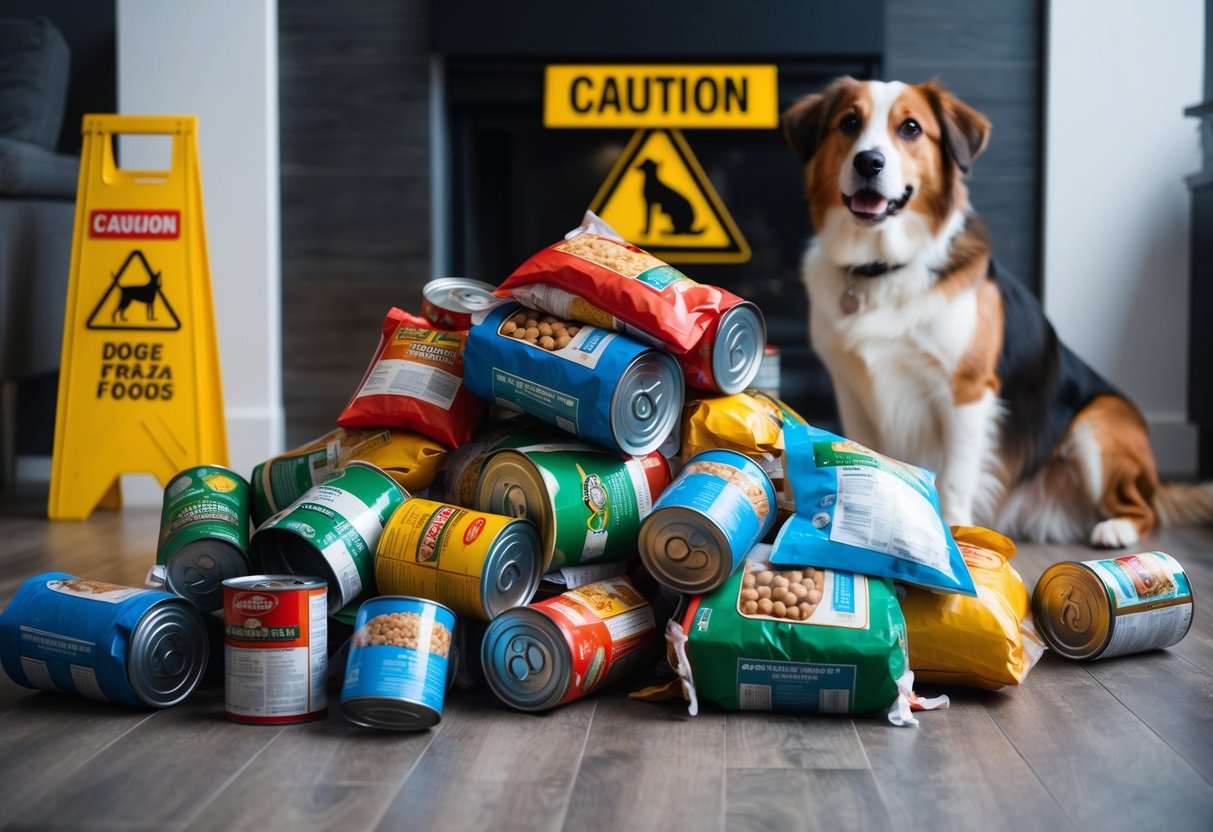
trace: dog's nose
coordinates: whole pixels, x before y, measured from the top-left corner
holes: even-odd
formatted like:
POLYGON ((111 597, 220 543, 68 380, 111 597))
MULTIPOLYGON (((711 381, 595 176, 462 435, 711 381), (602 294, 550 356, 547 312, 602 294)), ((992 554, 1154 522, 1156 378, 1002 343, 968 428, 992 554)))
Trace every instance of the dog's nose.
POLYGON ((869 150, 858 153, 855 157, 853 163, 857 172, 864 178, 872 178, 879 174, 885 165, 885 158, 882 153, 876 150, 869 150))

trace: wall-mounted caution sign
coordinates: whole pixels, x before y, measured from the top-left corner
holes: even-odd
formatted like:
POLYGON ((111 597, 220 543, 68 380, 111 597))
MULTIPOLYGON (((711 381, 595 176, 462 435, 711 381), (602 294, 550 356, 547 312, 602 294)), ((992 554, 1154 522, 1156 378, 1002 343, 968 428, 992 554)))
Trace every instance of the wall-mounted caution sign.
POLYGON ((671 263, 741 263, 750 260, 750 248, 687 142, 680 129, 772 129, 778 127, 777 67, 773 65, 550 65, 545 68, 544 125, 549 128, 638 129, 589 206, 630 242, 671 263))
POLYGON ((735 129, 766 129, 778 127, 777 66, 766 65, 607 65, 549 65, 545 71, 544 127, 552 128, 637 128, 644 127, 735 129))
POLYGON ((747 262, 751 256, 749 247, 681 133, 675 130, 638 130, 615 164, 590 208, 629 241, 668 262, 693 263, 699 262, 732 263, 747 262))
POLYGON ((194 116, 139 117, 86 115, 65 323, 48 514, 51 519, 84 519, 105 497, 116 495, 120 474, 149 472, 164 485, 181 470, 195 464, 227 464, 227 448, 196 139, 197 125, 194 116), (172 167, 167 171, 135 171, 117 168, 113 152, 114 136, 122 134, 166 134, 172 138, 172 167))

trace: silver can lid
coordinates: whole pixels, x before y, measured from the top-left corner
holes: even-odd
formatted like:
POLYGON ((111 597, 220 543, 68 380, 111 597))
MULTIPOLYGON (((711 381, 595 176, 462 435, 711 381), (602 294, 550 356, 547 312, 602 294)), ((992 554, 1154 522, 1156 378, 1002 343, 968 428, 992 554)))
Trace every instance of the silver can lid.
POLYGON ((538 531, 530 521, 518 519, 503 527, 486 555, 481 582, 481 606, 490 620, 508 609, 528 604, 537 590, 543 573, 544 553, 538 531))
POLYGON ((132 689, 139 700, 152 707, 162 708, 178 704, 192 693, 204 675, 209 655, 209 640, 204 620, 198 610, 184 600, 167 598, 148 609, 136 624, 128 646, 127 673, 132 689))
POLYGON ((437 306, 450 311, 469 313, 485 309, 502 302, 502 299, 492 295, 495 287, 487 283, 468 278, 456 277, 447 277, 432 280, 426 283, 422 290, 424 299, 437 306))
POLYGON ((384 697, 362 697, 342 700, 340 706, 342 715, 353 723, 370 728, 405 731, 426 730, 441 721, 441 713, 432 707, 409 700, 384 697))
POLYGON ((712 371, 716 385, 722 393, 733 394, 745 390, 753 381, 760 369, 766 342, 766 330, 765 321, 759 308, 752 303, 743 301, 728 309, 722 316, 718 324, 712 347, 711 361, 712 371))
POLYGON ((643 456, 657 449, 674 429, 681 415, 685 392, 682 372, 676 360, 666 352, 651 350, 636 358, 623 373, 613 395, 609 412, 612 433, 618 445, 625 453, 635 456, 643 456))
POLYGON ((169 590, 191 602, 204 611, 215 611, 223 606, 222 584, 226 580, 247 575, 251 569, 248 559, 236 545, 224 540, 213 538, 204 538, 184 544, 170 559, 166 568, 166 585, 169 590))
POLYGON ((477 488, 476 510, 527 520, 537 528, 542 542, 540 562, 540 575, 548 570, 554 557, 556 533, 553 502, 543 475, 533 461, 523 452, 508 449, 494 452, 486 459, 481 471, 477 488))
POLYGON ((638 538, 638 547, 642 563, 660 583, 679 592, 690 594, 706 593, 720 586, 734 570, 735 561, 730 542, 722 529, 707 515, 684 506, 668 506, 654 510, 642 523, 638 538))
POLYGON ((481 658, 485 677, 494 694, 504 703, 523 711, 541 711, 555 706, 563 699, 570 683, 572 671, 571 657, 562 633, 553 621, 537 609, 530 607, 519 607, 501 614, 488 625, 481 648, 481 658))

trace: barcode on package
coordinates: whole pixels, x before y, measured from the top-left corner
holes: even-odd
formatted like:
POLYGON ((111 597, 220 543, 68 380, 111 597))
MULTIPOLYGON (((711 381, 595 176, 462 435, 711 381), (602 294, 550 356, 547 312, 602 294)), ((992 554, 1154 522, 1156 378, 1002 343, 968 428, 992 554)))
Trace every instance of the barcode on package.
POLYGON ((770 711, 772 707, 772 690, 770 686, 749 684, 739 684, 738 699, 738 706, 740 710, 770 711))
POLYGON ((819 711, 822 713, 849 713, 849 691, 845 690, 830 690, 824 689, 819 691, 819 711))

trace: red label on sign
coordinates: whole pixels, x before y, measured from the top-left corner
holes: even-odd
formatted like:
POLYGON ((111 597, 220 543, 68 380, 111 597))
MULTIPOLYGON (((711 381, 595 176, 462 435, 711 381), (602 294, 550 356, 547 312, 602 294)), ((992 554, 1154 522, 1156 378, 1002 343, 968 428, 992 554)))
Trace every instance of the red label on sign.
POLYGON ((90 213, 88 226, 90 238, 135 239, 177 239, 180 233, 180 212, 164 210, 95 210, 90 213))

